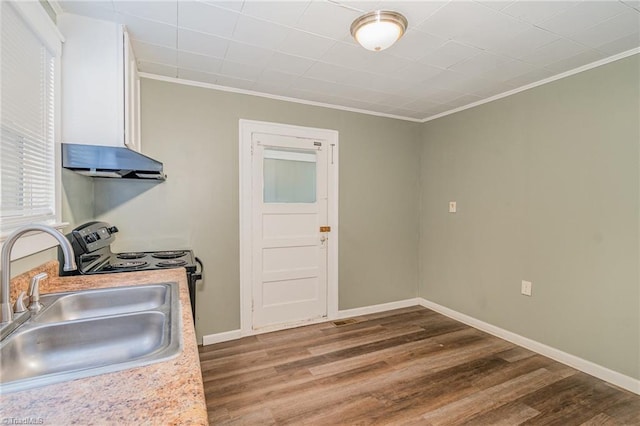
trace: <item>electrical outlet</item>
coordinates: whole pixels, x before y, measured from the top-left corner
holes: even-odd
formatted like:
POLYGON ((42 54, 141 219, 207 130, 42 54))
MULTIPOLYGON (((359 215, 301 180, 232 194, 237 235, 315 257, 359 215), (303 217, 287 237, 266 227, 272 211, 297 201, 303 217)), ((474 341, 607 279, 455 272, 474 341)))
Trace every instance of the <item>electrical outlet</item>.
POLYGON ((521 291, 522 294, 527 296, 531 296, 532 294, 532 282, 522 280, 521 291))
POLYGON ((457 209, 457 205, 456 201, 450 201, 449 204, 449 212, 452 213, 456 213, 457 209))

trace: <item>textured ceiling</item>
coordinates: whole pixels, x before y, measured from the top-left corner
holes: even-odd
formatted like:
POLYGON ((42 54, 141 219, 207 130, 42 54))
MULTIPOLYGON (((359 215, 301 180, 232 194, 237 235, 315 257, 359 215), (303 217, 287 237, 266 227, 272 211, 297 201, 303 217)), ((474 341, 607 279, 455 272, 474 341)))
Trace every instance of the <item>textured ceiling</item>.
POLYGON ((416 120, 427 119, 640 47, 640 0, 574 1, 284 1, 95 1, 58 1, 64 11, 125 24, 131 36, 140 71, 148 73, 396 116, 416 120), (376 9, 390 9, 402 12, 409 21, 408 32, 394 46, 382 52, 370 52, 358 46, 348 33, 351 22, 362 13, 376 9))

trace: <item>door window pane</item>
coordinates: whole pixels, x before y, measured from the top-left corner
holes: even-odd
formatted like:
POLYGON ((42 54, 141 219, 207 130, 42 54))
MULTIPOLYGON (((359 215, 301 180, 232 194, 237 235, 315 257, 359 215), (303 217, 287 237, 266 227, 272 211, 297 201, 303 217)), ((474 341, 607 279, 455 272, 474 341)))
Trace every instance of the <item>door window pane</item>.
POLYGON ((269 148, 264 150, 264 191, 263 198, 265 203, 316 203, 316 153, 311 151, 301 151, 269 148))

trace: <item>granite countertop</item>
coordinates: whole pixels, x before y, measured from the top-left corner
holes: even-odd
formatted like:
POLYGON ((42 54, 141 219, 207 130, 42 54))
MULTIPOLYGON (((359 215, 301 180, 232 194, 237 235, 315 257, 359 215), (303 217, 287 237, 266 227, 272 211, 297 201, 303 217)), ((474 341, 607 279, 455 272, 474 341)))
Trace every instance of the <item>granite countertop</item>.
POLYGON ((53 261, 17 277, 12 280, 11 296, 12 302, 21 290, 26 290, 31 276, 43 271, 49 273, 49 278, 41 282, 41 294, 86 289, 148 284, 163 282, 179 282, 182 309, 183 349, 178 356, 169 360, 141 367, 46 386, 0 396, 0 417, 3 424, 161 424, 207 424, 207 413, 197 346, 190 305, 185 272, 183 268, 84 276, 58 277, 58 261, 53 261))

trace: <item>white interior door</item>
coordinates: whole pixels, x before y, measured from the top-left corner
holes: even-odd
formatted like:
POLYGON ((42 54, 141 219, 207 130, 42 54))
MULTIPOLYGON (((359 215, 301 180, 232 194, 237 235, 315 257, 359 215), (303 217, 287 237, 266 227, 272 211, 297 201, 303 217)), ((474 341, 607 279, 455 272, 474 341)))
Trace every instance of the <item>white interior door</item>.
POLYGON ((328 191, 327 154, 329 150, 326 142, 321 140, 262 133, 252 133, 252 252, 252 319, 253 329, 312 320, 327 316, 327 256, 328 234, 320 231, 328 221, 328 191))

